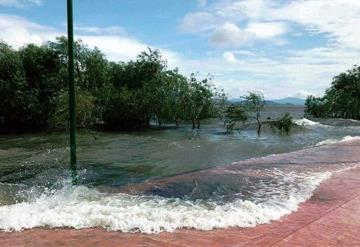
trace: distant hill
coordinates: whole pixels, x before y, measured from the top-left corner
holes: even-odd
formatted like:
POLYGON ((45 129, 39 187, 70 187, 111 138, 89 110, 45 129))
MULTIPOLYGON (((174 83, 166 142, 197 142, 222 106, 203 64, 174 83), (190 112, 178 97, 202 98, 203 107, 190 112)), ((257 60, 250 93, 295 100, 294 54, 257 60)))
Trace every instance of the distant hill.
POLYGON ((294 97, 289 97, 285 98, 276 100, 271 100, 271 101, 276 103, 278 104, 282 104, 299 105, 304 105, 305 103, 305 99, 298 98, 294 97))
MULTIPOLYGON (((305 104, 305 100, 300 98, 292 97, 287 97, 287 98, 271 100, 266 100, 266 104, 269 105, 295 105, 302 106, 305 104)), ((236 99, 232 99, 228 100, 230 104, 234 104, 241 103, 241 99, 240 98, 238 99, 234 98, 236 99)))

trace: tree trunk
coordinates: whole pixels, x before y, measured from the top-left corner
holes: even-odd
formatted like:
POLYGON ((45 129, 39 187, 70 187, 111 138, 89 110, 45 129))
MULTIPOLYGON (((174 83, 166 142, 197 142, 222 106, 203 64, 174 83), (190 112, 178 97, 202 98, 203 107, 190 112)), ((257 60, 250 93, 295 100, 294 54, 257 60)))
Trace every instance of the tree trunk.
POLYGON ((258 120, 257 119, 258 123, 257 134, 260 135, 261 133, 262 123, 258 120))
POLYGON ((192 128, 195 129, 196 128, 195 121, 194 120, 190 120, 192 121, 192 128))
POLYGON ((200 120, 198 118, 197 123, 197 129, 200 129, 200 120))

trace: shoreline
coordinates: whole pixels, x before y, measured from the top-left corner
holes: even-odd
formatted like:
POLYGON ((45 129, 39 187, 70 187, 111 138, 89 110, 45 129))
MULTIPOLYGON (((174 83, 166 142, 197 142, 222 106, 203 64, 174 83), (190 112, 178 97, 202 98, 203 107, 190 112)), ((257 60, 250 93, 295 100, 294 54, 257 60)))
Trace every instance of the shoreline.
MULTIPOLYGON (((268 224, 258 225, 252 228, 237 228, 219 229, 210 231, 188 230, 179 230, 172 233, 161 233, 156 235, 134 234, 107 231, 99 228, 95 228, 79 230, 69 229, 45 229, 41 228, 28 230, 21 232, 0 232, 0 243, 4 246, 96 246, 100 245, 111 246, 254 246, 289 246, 300 245, 323 246, 356 245, 360 244, 360 237, 356 235, 360 232, 360 168, 334 173, 331 178, 323 182, 314 192, 312 197, 301 205, 297 211, 283 217, 278 221, 274 221, 268 224)), ((315 148, 310 152, 306 150, 248 161, 265 163, 282 162, 294 163, 301 162, 311 163, 338 162, 360 164, 359 141, 354 141, 315 148)), ((232 170, 245 162, 239 162, 229 167, 225 171, 232 170)), ((225 169, 214 169, 211 173, 219 173, 225 169)), ((150 186, 146 184, 145 189, 150 186)))

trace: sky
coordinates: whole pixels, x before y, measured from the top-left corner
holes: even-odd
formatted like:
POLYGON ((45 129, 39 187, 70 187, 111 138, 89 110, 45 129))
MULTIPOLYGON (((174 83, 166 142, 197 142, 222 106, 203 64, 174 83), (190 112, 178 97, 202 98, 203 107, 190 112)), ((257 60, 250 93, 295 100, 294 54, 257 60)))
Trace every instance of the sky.
MULTIPOLYGON (((159 49, 168 62, 170 68, 177 68, 186 75, 197 72, 200 79, 211 73, 217 86, 223 88, 230 98, 236 98, 250 91, 262 91, 267 99, 290 97, 305 97, 310 94, 321 96, 330 85, 333 77, 359 63, 360 57, 360 0, 136 0, 74 0, 74 14, 75 36, 90 47, 97 47, 105 53, 108 59, 115 61, 128 61, 136 58, 137 54, 149 47, 159 49)), ((17 49, 28 43, 41 44, 58 36, 66 34, 66 0, 0 0, 0 39, 17 49)))

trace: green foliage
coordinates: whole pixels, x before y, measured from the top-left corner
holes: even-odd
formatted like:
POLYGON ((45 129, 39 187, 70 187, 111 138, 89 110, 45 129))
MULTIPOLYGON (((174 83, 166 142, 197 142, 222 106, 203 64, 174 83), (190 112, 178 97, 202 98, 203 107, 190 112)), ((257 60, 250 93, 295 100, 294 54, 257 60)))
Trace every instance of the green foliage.
POLYGON ((228 107, 225 112, 225 126, 226 124, 227 133, 228 133, 232 132, 237 125, 241 123, 243 124, 244 123, 248 120, 248 117, 246 111, 244 107, 240 105, 232 105, 228 107))
POLYGON ((138 91, 129 90, 126 86, 120 90, 114 89, 110 87, 107 92, 108 98, 103 101, 102 110, 101 114, 103 123, 105 124, 106 128, 113 129, 135 129, 140 128, 147 127, 148 121, 146 117, 146 113, 142 107, 142 102, 141 95, 138 91))
POLYGON ((0 132, 20 132, 39 129, 43 123, 40 118, 42 113, 39 99, 40 97, 40 92, 34 88, 27 84, 25 71, 22 65, 22 59, 19 52, 14 51, 10 47, 3 43, 0 43, 0 132))
POLYGON ((260 118, 261 111, 262 111, 265 105, 265 101, 264 96, 261 92, 250 92, 249 94, 242 97, 241 97, 243 100, 243 104, 248 110, 255 113, 256 117, 260 118))
POLYGON ((242 100, 241 105, 235 106, 230 106, 226 111, 225 118, 225 122, 228 132, 231 132, 236 125, 240 123, 243 123, 248 120, 251 119, 255 120, 257 124, 257 133, 260 135, 261 130, 263 123, 261 119, 261 113, 265 105, 265 100, 263 94, 260 92, 250 92, 249 94, 241 97, 242 100))
POLYGON ((265 101, 264 96, 261 92, 250 92, 249 94, 243 97, 244 103, 243 103, 247 110, 252 113, 249 117, 255 120, 257 124, 257 131, 258 135, 260 135, 262 126, 261 113, 262 112, 265 105, 265 101))
MULTIPOLYGON (((78 90, 76 92, 77 111, 76 115, 77 119, 77 124, 82 127, 93 126, 96 122, 97 118, 97 114, 95 104, 96 98, 90 93, 86 91, 78 90)), ((69 115, 68 111, 69 103, 69 94, 67 90, 61 92, 58 96, 54 98, 54 103, 56 111, 52 113, 50 119, 51 123, 51 127, 56 128, 66 128, 69 123, 69 115)))
POLYGON ((308 116, 317 117, 315 118, 325 117, 328 113, 327 105, 324 99, 325 98, 315 97, 311 95, 309 96, 308 96, 305 102, 305 114, 308 116))
POLYGON ((66 87, 66 81, 63 76, 62 79, 58 72, 61 68, 61 65, 56 52, 45 46, 39 47, 31 44, 19 50, 22 61, 22 67, 24 71, 26 84, 29 89, 36 98, 37 104, 36 109, 34 105, 30 109, 33 113, 38 112, 38 114, 34 114, 31 121, 37 123, 37 129, 45 129, 49 127, 49 118, 53 107, 52 102, 52 98, 55 97, 58 91, 66 87))
POLYGON ((306 107, 305 111, 307 115, 315 117, 324 117, 345 118, 360 119, 360 67, 355 67, 345 73, 342 73, 335 77, 334 78, 331 86, 325 93, 324 97, 321 98, 317 98, 313 96, 309 96, 306 101, 306 107))
POLYGON ((216 116, 216 105, 214 99, 215 94, 211 84, 211 78, 206 78, 200 81, 196 79, 195 75, 193 73, 188 81, 188 83, 184 90, 183 102, 185 115, 184 118, 192 122, 193 128, 200 128, 200 120, 210 118, 216 116))
POLYGON ((273 131, 277 130, 285 134, 289 134, 291 130, 294 125, 293 119, 291 115, 288 113, 286 113, 279 118, 280 119, 275 120, 267 119, 269 120, 265 123, 269 124, 273 131))
MULTIPOLYGON (((167 63, 158 50, 149 49, 143 52, 134 61, 114 63, 108 61, 98 48, 91 49, 78 40, 75 44, 75 79, 77 87, 77 113, 78 127, 90 127, 94 126, 113 129, 134 129, 148 127, 154 121, 160 125, 164 123, 174 123, 178 126, 181 121, 191 121, 194 127, 200 127, 200 120, 219 116, 225 102, 225 94, 214 87, 210 76, 200 81, 193 74, 189 79, 182 75, 176 70, 168 70, 167 63)), ((16 51, 4 43, 0 43, 0 132, 6 133, 15 132, 42 131, 54 128, 64 128, 68 123, 67 109, 68 105, 67 50, 67 39, 63 37, 58 37, 55 42, 49 42, 42 46, 28 45, 16 51)))

